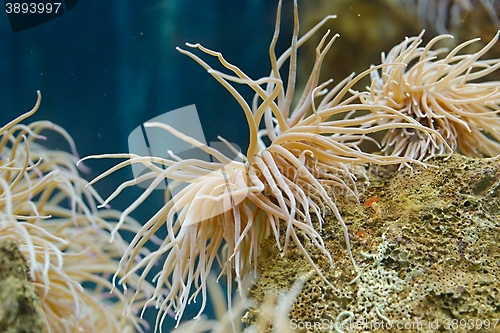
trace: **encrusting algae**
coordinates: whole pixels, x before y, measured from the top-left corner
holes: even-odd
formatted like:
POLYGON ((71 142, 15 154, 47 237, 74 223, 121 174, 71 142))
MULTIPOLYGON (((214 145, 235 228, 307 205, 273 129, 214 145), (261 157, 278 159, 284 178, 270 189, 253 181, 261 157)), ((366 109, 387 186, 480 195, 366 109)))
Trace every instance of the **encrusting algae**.
MULTIPOLYGON (((361 206, 339 199, 339 209, 349 226, 353 253, 360 267, 358 272, 353 271, 349 261, 341 255, 344 246, 335 236, 339 231, 335 223, 328 223, 322 234, 327 250, 336 258, 334 270, 311 246, 307 247, 335 288, 334 290, 317 277, 311 277, 297 298, 290 314, 291 324, 301 332, 403 332, 441 332, 500 331, 500 168, 499 161, 465 157, 457 154, 448 159, 435 157, 428 162, 440 168, 424 168, 416 165, 412 170, 406 168, 398 171, 395 167, 369 166, 370 186, 359 185, 361 206)), ((272 290, 289 288, 297 276, 311 269, 295 250, 291 250, 277 265, 275 257, 280 253, 272 242, 265 242, 259 261, 261 276, 253 292, 255 301, 260 301, 272 290)), ((259 317, 259 309, 250 311, 246 318, 259 317)), ((326 220, 335 220, 331 214, 326 220)))

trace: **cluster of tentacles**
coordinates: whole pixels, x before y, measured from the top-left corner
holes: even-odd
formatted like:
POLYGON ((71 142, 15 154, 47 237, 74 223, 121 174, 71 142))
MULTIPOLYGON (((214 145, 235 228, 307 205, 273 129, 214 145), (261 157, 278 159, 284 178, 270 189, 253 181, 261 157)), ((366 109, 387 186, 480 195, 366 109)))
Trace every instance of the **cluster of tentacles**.
MULTIPOLYGON (((371 73, 372 82, 364 102, 368 104, 382 104, 398 110, 402 114, 413 118, 423 125, 440 133, 445 140, 435 145, 430 136, 418 131, 395 127, 388 131, 382 141, 383 149, 387 154, 407 157, 421 160, 446 153, 449 147, 465 155, 473 157, 493 157, 500 154, 500 81, 487 81, 486 77, 500 68, 500 59, 480 59, 497 43, 500 32, 486 45, 478 51, 470 54, 459 54, 459 52, 480 39, 473 39, 460 44, 450 51, 446 49, 432 49, 442 39, 452 38, 452 35, 440 35, 429 41, 425 47, 421 45, 424 31, 419 36, 408 38, 391 50, 387 55, 382 54, 382 69, 371 73)), ((396 125, 403 122, 399 119, 387 119, 383 123, 396 125)))
MULTIPOLYGON (((110 294, 113 287, 109 278, 118 269, 118 262, 128 244, 120 238, 113 243, 109 243, 110 234, 120 213, 112 210, 97 211, 97 202, 103 201, 92 187, 86 187, 87 181, 80 177, 76 164, 78 156, 72 139, 64 129, 48 121, 40 121, 25 125, 20 123, 37 111, 42 97, 38 91, 38 99, 34 108, 0 128, 0 240, 13 240, 28 263, 31 281, 40 297, 46 332, 114 332, 143 331, 138 318, 132 314, 127 317, 122 316, 123 304, 126 300, 124 293, 116 289, 110 294), (49 150, 37 143, 47 139, 39 133, 45 130, 51 130, 62 136, 70 146, 72 154, 61 150, 49 150)), ((150 284, 142 284, 137 303, 130 306, 141 309, 146 298, 145 294, 152 292, 150 284)), ((138 223, 128 218, 125 228, 134 232, 139 230, 138 223)), ((131 276, 131 286, 139 277, 131 276)))

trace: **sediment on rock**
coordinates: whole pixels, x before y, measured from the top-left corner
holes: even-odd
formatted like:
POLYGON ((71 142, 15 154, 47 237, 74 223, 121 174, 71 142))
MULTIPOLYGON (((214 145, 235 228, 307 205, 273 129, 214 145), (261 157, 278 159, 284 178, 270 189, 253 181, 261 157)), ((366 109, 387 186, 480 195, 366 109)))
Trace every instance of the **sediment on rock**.
MULTIPOLYGON (((398 171, 396 167, 370 167, 367 171, 371 185, 359 184, 360 204, 337 196, 337 202, 349 230, 352 249, 360 269, 356 273, 348 257, 340 227, 334 217, 328 215, 321 234, 334 260, 334 268, 310 245, 306 246, 327 278, 337 290, 333 289, 317 276, 310 279, 295 302, 290 317, 293 323, 302 323, 302 332, 335 331, 335 323, 341 331, 399 332, 394 326, 388 330, 387 324, 401 322, 410 325, 422 325, 424 331, 464 332, 485 329, 487 321, 491 330, 500 317, 500 197, 500 165, 498 160, 474 159, 455 154, 450 159, 436 158, 429 161, 434 167, 413 166, 413 170, 406 168, 398 171), (375 329, 363 325, 386 323, 385 328, 375 329)), ((253 292, 255 300, 260 301, 269 290, 288 288, 299 275, 312 269, 296 249, 290 249, 283 258, 272 240, 263 245, 259 261, 261 278, 253 292)), ((249 318, 257 317, 256 310, 250 310, 249 318)))

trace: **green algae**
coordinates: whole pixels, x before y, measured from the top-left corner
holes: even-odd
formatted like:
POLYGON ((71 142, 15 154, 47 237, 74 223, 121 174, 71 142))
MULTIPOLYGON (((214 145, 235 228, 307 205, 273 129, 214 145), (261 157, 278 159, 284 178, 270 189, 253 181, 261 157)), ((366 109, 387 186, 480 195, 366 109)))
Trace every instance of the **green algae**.
MULTIPOLYGON (((366 169, 371 185, 359 183, 360 204, 341 195, 336 196, 340 211, 349 228, 352 249, 360 270, 356 272, 349 259, 339 224, 332 215, 326 216, 322 236, 334 260, 334 268, 304 237, 300 238, 334 289, 316 275, 310 279, 297 299, 290 317, 293 323, 303 323, 301 332, 353 331, 388 332, 412 331, 407 329, 387 328, 388 323, 423 324, 418 329, 413 326, 413 331, 431 332, 437 331, 450 332, 484 331, 487 319, 490 326, 488 331, 500 331, 500 323, 493 327, 500 317, 500 199, 498 195, 500 187, 500 164, 494 160, 468 158, 460 155, 454 155, 450 159, 438 158, 429 161, 434 167, 415 166, 399 170, 393 166, 384 167, 376 166, 366 169), (386 323, 385 328, 367 327, 367 323, 386 323), (348 326, 334 326, 342 322, 348 326)), ((265 294, 274 289, 288 288, 299 275, 312 269, 296 248, 290 248, 283 258, 272 240, 264 244, 259 259, 261 277, 253 292, 254 298, 261 302, 265 294)), ((256 310, 250 310, 249 318, 256 317, 256 310)))

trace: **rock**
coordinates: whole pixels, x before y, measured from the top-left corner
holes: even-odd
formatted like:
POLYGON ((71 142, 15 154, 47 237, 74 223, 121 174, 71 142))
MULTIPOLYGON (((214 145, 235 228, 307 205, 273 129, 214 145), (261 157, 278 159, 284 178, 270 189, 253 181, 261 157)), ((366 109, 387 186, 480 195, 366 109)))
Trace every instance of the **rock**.
MULTIPOLYGON (((429 161, 434 167, 415 166, 399 170, 394 166, 370 166, 366 171, 371 185, 358 184, 360 203, 336 193, 337 203, 344 220, 348 224, 352 249, 359 268, 357 273, 348 257, 339 225, 334 216, 326 215, 322 236, 334 260, 333 268, 304 236, 303 243, 334 288, 317 276, 310 279, 298 297, 290 316, 297 328, 304 332, 335 331, 335 327, 343 332, 365 330, 377 332, 420 331, 465 332, 484 329, 500 331, 500 164, 498 160, 474 159, 454 154, 450 159, 435 158, 429 161)), ((261 277, 253 293, 256 300, 261 301, 269 290, 289 288, 299 275, 312 269, 296 248, 290 248, 282 259, 273 239, 263 245, 258 265, 261 269, 261 277)), ((249 318, 258 317, 254 312, 249 318)))
POLYGON ((28 266, 26 261, 19 250, 17 245, 14 241, 6 239, 0 241, 0 331, 4 333, 42 333, 45 325, 39 297, 33 285, 30 280, 28 266))

